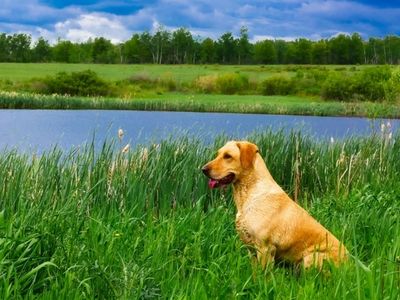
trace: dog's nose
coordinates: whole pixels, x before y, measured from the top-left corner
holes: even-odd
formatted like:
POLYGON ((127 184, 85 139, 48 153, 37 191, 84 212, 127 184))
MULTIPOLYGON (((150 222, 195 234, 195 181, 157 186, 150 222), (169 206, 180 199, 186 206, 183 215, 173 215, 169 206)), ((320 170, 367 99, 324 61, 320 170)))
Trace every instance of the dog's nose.
POLYGON ((202 170, 203 173, 207 176, 209 176, 209 172, 210 168, 209 169, 208 165, 204 165, 206 166, 203 166, 201 170, 202 170))

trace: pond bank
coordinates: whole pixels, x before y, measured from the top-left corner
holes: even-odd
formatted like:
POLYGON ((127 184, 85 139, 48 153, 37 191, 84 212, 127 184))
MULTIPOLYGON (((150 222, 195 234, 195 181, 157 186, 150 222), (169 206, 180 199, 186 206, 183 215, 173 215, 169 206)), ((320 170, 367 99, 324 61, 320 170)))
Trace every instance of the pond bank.
POLYGON ((113 110, 171 111, 200 112, 252 113, 263 114, 297 115, 320 116, 338 116, 380 118, 400 118, 400 106, 394 104, 363 102, 345 102, 323 101, 318 98, 291 96, 270 96, 248 95, 217 95, 197 94, 193 95, 172 93, 168 93, 149 98, 118 99, 114 98, 73 97, 57 95, 50 96, 10 92, 0 92, 0 109, 88 109, 113 110))

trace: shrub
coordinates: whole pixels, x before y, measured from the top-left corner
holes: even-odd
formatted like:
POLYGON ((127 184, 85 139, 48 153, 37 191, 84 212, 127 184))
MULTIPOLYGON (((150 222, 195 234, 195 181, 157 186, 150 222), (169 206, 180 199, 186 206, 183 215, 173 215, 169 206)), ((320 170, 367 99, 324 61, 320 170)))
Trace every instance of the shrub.
POLYGON ((386 82, 390 79, 391 75, 391 69, 387 66, 381 66, 377 67, 373 67, 365 69, 354 77, 354 94, 359 96, 360 100, 377 101, 381 101, 385 99, 385 88, 386 82))
POLYGON ((217 76, 215 75, 204 75, 206 76, 201 76, 196 79, 193 84, 194 88, 199 91, 205 93, 212 93, 216 91, 216 84, 217 76))
POLYGON ((385 91, 385 99, 391 102, 396 102, 400 101, 400 67, 396 67, 392 72, 391 77, 386 83, 384 87, 385 91))
POLYGON ((260 85, 260 89, 262 94, 265 95, 285 95, 292 94, 294 91, 294 84, 293 80, 288 77, 279 75, 275 76, 273 76, 263 81, 260 85))
POLYGON ((173 79, 173 74, 169 72, 165 73, 164 72, 163 76, 158 79, 158 83, 161 87, 166 89, 169 91, 175 91, 177 88, 177 84, 174 78, 173 79))
POLYGON ((243 92, 248 89, 249 83, 248 77, 242 74, 238 73, 225 73, 227 74, 222 74, 217 77, 216 81, 216 85, 217 91, 223 94, 233 94, 243 92))
POLYGON ((104 96, 109 95, 110 91, 110 86, 107 82, 102 79, 94 72, 90 70, 85 71, 68 73, 64 72, 60 72, 53 77, 47 77, 44 81, 46 85, 46 92, 50 94, 66 94, 76 96, 104 96))
POLYGON ((342 73, 334 72, 329 75, 325 81, 322 86, 321 92, 321 96, 325 99, 330 99, 344 101, 348 101, 352 100, 354 95, 353 88, 353 81, 352 77, 347 76, 342 73))
POLYGON ((128 78, 127 81, 130 83, 144 85, 155 85, 153 84, 157 81, 152 78, 146 73, 137 73, 128 78))
POLYGON ((306 71, 297 71, 296 76, 292 79, 293 83, 293 87, 294 91, 293 92, 297 94, 314 95, 321 95, 321 88, 328 75, 328 71, 324 71, 314 68, 306 71))

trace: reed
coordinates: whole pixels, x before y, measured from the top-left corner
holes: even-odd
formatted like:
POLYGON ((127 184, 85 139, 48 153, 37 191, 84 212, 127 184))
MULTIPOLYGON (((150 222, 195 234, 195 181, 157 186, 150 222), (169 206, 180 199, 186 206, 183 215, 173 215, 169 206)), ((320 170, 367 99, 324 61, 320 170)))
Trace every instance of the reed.
POLYGON ((400 118, 400 106, 395 104, 364 102, 353 103, 349 102, 323 102, 305 97, 283 96, 231 95, 201 95, 169 94, 154 96, 147 98, 122 99, 116 98, 90 97, 72 97, 65 95, 43 95, 0 91, 0 109, 88 109, 111 110, 133 110, 156 111, 180 111, 203 112, 250 113, 297 115, 332 116, 354 116, 376 118, 400 118))
POLYGON ((398 299, 400 287, 400 230, 399 171, 400 139, 398 135, 390 135, 385 125, 385 130, 367 138, 349 138, 342 141, 322 142, 296 132, 272 131, 255 132, 247 138, 258 144, 272 174, 290 195, 296 193, 298 201, 316 218, 343 240, 353 257, 349 265, 320 274, 316 271, 300 272, 279 264, 265 272, 257 270, 254 278, 247 252, 237 236, 234 227, 234 208, 230 190, 208 190, 205 177, 200 173, 200 167, 213 156, 216 150, 226 141, 226 137, 217 138, 214 143, 207 145, 193 138, 170 139, 160 143, 134 147, 127 151, 121 151, 125 145, 122 135, 114 141, 106 141, 100 150, 91 144, 65 152, 56 148, 40 155, 22 154, 14 150, 3 150, 0 155, 0 299, 38 298, 93 299, 98 298, 125 299, 164 298, 217 298, 338 299, 398 299))

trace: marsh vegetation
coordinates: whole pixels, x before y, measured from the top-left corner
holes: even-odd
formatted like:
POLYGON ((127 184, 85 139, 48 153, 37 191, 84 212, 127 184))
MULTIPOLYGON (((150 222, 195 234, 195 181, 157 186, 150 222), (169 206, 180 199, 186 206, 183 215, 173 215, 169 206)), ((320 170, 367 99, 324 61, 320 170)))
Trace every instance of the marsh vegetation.
POLYGON ((139 299, 148 298, 270 298, 285 299, 295 297, 299 299, 398 299, 400 276, 400 204, 399 200, 400 136, 392 134, 390 125, 384 124, 381 132, 365 138, 349 138, 342 141, 320 142, 296 132, 289 133, 266 131, 256 133, 247 138, 258 144, 271 173, 290 195, 298 195, 296 200, 345 243, 352 255, 350 264, 325 274, 314 271, 298 273, 290 267, 278 265, 264 272, 258 268, 254 279, 249 258, 234 229, 234 207, 229 190, 208 190, 206 180, 199 169, 225 141, 223 135, 210 145, 205 145, 200 141, 185 137, 123 151, 125 143, 118 141, 107 141, 99 152, 91 145, 64 152, 56 148, 39 156, 8 150, 0 153, 0 294, 2 299, 41 298, 95 299, 100 298, 139 299))

